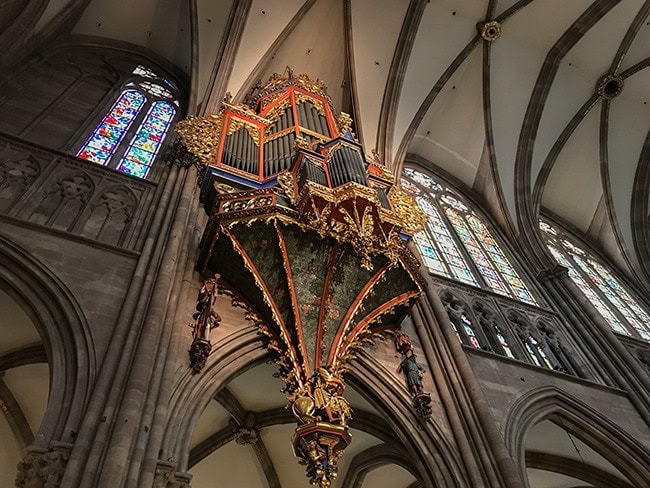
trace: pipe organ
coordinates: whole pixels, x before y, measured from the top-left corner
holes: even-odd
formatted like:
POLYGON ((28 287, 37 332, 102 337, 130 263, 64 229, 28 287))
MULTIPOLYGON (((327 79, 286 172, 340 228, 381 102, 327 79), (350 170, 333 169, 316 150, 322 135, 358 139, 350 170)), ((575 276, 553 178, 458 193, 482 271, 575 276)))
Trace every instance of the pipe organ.
MULTIPOLYGON (((204 164, 202 197, 210 218, 201 240, 198 267, 207 280, 195 318, 194 339, 189 352, 192 370, 199 374, 211 351, 210 330, 219 315, 211 313, 210 304, 215 291, 231 295, 234 304, 247 308, 249 319, 256 323, 276 361, 297 426, 292 442, 295 455, 305 467, 310 484, 328 488, 337 475, 337 462, 352 439, 347 425, 352 412, 344 396, 344 375, 351 357, 374 338, 396 329, 421 292, 423 284, 417 269, 419 264, 406 245, 412 234, 422 229, 427 217, 395 183, 392 174, 375 161, 367 162, 364 152, 351 131, 351 119, 345 113, 335 117, 323 83, 289 73, 289 77, 274 75, 264 87, 254 91, 244 105, 225 104, 219 114, 180 122, 177 127, 181 144, 204 164)), ((420 391, 413 401, 423 405, 432 402, 428 395, 420 391)))
MULTIPOLYGON (((207 169, 202 190, 203 202, 211 202, 214 198, 214 182, 219 181, 236 188, 263 188, 275 185, 279 174, 290 171, 298 182, 312 181, 329 188, 336 188, 350 182, 377 188, 378 197, 385 207, 388 202, 386 198, 388 188, 385 171, 384 179, 378 176, 381 171, 369 177, 367 173, 368 164, 362 147, 355 139, 350 127, 352 121, 345 113, 335 117, 332 103, 323 84, 301 75, 272 78, 265 87, 256 91, 246 104, 236 104, 224 103, 212 133, 211 147, 201 158, 207 169)), ((183 122, 178 131, 183 140, 183 122)))

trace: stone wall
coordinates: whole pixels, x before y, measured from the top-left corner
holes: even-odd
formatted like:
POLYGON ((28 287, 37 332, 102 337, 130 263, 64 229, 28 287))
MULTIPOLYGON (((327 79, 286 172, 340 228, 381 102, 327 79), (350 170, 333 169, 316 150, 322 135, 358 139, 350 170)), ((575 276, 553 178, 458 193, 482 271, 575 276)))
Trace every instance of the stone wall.
POLYGON ((504 435, 512 405, 524 395, 539 388, 552 386, 595 410, 603 417, 614 423, 646 446, 650 448, 650 434, 645 423, 623 391, 582 380, 560 373, 535 367, 471 349, 465 347, 469 361, 483 391, 498 430, 504 435))
POLYGON ((130 282, 155 205, 158 185, 154 182, 138 179, 93 163, 55 152, 0 134, 0 233, 27 251, 55 274, 72 293, 81 306, 92 333, 97 355, 100 361, 104 354, 130 282))
POLYGON ((154 182, 131 177, 97 164, 47 150, 41 147, 25 143, 12 137, 0 135, 0 214, 34 224, 124 249, 137 250, 148 227, 147 213, 151 206, 157 186, 154 182))

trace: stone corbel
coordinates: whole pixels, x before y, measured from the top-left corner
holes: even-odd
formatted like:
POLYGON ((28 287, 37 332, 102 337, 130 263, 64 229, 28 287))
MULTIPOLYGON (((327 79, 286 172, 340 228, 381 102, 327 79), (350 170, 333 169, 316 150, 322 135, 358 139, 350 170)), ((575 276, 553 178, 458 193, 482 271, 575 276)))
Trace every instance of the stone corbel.
POLYGON ((199 170, 204 166, 196 155, 187 150, 186 146, 177 140, 173 144, 169 149, 166 156, 166 159, 170 165, 176 165, 180 167, 186 168, 194 166, 199 170))
POLYGON ((153 488, 190 488, 191 475, 187 473, 180 473, 175 471, 176 465, 170 462, 159 461, 157 465, 154 479, 153 488))
POLYGON ((16 488, 54 488, 59 487, 67 464, 72 446, 68 444, 60 443, 53 443, 49 450, 41 449, 33 447, 29 448, 23 459, 18 464, 18 469, 15 484, 16 488))
POLYGON ((568 269, 561 265, 557 264, 551 268, 545 269, 537 273, 536 279, 541 283, 558 278, 562 278, 568 275, 568 269))

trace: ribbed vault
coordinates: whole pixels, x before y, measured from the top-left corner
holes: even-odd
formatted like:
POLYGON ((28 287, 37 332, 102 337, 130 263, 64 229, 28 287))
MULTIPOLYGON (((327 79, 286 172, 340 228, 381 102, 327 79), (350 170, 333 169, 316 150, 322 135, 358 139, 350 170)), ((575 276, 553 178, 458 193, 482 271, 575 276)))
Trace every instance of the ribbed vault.
MULTIPOLYGON (((272 377, 277 367, 263 363, 242 373, 218 391, 199 419, 193 435, 188 465, 193 477, 192 487, 198 488, 212 486, 216 475, 228 486, 237 486, 278 488, 304 485, 303 467, 296 462, 289 442, 295 426, 295 417, 284 408, 287 399, 281 392, 282 382, 272 377)), ((350 425, 354 441, 340 464, 340 477, 333 486, 345 487, 408 488, 416 481, 416 472, 401 443, 372 406, 355 391, 350 391, 349 397, 355 413, 350 425)))
POLYGON ((107 1, 37 2, 11 2, 11 16, 29 10, 37 13, 38 22, 25 30, 44 35, 65 32, 104 37, 148 48, 192 75, 192 111, 214 111, 227 90, 238 100, 258 81, 287 66, 325 81, 337 107, 353 113, 359 138, 369 151, 376 147, 383 161, 399 169, 406 157, 425 159, 473 188, 487 200, 492 214, 511 232, 532 232, 542 207, 588 236, 632 277, 650 273, 647 238, 641 229, 648 219, 647 151, 642 151, 650 133, 650 2, 639 0, 482 0, 470 2, 411 0, 248 0, 243 2, 198 0, 182 7, 156 0, 120 5, 107 1), (482 36, 481 24, 493 20, 495 30, 482 36))

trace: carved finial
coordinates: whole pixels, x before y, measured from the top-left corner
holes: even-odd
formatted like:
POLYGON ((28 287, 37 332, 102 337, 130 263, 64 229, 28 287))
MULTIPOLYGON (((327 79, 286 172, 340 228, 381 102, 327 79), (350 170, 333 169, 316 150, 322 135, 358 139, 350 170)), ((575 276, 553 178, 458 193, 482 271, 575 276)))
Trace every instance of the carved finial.
POLYGON ((227 91, 224 96, 223 101, 228 104, 230 104, 232 100, 233 97, 230 91, 227 91))
POLYGON ((294 141, 293 148, 294 151, 301 149, 305 149, 309 150, 310 149, 310 145, 308 141, 303 137, 301 136, 297 136, 294 141))
POLYGON ((375 164, 381 166, 382 166, 379 154, 376 148, 373 148, 371 152, 371 161, 375 164))
POLYGON ((340 132, 344 135, 349 132, 351 132, 352 119, 349 114, 345 113, 346 112, 341 112, 337 119, 337 124, 340 132))

